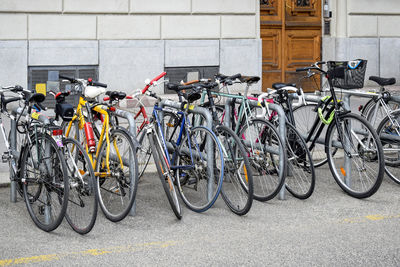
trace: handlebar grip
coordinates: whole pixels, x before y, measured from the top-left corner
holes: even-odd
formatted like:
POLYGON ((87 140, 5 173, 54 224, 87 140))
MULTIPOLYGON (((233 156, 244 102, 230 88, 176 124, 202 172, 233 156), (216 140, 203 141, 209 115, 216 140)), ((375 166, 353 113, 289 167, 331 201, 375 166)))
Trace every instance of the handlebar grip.
POLYGON ((153 82, 157 81, 163 77, 168 73, 165 72, 163 72, 160 74, 151 81, 150 84, 153 84, 153 82))
POLYGON ((105 101, 109 101, 110 99, 110 97, 104 97, 103 100, 105 101))
POLYGON ((327 63, 324 61, 319 61, 315 63, 317 64, 315 65, 323 65, 327 63))
POLYGON ((59 75, 59 78, 68 80, 72 83, 76 83, 77 81, 74 79, 76 78, 72 78, 67 76, 61 75, 59 75))
POLYGON ((91 84, 89 85, 97 86, 105 88, 107 88, 107 84, 102 83, 94 81, 93 81, 89 83, 91 84))
POLYGON ((301 68, 297 68, 296 71, 296 72, 300 72, 309 70, 311 68, 309 67, 305 67, 301 68))
POLYGON ((198 80, 192 80, 190 81, 189 81, 185 83, 182 84, 184 85, 190 85, 201 82, 198 80))

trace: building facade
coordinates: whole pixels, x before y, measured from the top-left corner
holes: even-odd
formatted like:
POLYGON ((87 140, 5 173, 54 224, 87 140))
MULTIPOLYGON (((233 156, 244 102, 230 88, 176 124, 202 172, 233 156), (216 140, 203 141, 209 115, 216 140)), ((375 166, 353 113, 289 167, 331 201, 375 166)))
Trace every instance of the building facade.
MULTIPOLYGON (((330 36, 324 35, 322 42, 323 47, 322 51, 324 60, 332 59, 341 60, 359 58, 368 59, 366 78, 370 75, 376 75, 384 77, 396 77, 398 85, 400 80, 400 1, 396 0, 330 0, 329 7, 332 11, 331 32, 330 36)), ((367 82, 366 85, 377 85, 372 82, 367 82)))
MULTIPOLYGON (((35 82, 46 80, 47 70, 61 70, 64 74, 77 75, 90 75, 109 85, 109 89, 129 92, 143 87, 145 79, 154 77, 165 70, 179 75, 184 69, 197 71, 200 77, 218 72, 230 74, 239 72, 250 75, 261 75, 261 43, 259 31, 259 0, 251 0, 93 0, 0 0, 0 85, 20 84, 25 87, 34 88, 35 82)), ((163 88, 158 89, 163 92, 163 88)))

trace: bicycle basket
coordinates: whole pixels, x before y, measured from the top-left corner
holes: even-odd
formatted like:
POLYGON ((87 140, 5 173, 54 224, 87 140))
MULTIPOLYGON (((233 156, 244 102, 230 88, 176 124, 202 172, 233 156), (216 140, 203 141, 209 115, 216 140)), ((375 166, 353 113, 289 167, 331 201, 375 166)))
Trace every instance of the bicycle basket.
POLYGON ((329 75, 333 78, 333 86, 338 88, 345 89, 358 89, 364 87, 364 82, 367 60, 359 59, 351 61, 328 61, 327 66, 328 64, 328 71, 329 75))

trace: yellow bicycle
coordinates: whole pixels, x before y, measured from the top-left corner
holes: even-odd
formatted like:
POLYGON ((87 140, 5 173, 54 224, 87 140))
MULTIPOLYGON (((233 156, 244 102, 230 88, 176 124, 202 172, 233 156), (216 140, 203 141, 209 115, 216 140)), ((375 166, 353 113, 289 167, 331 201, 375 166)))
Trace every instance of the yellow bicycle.
MULTIPOLYGON (((60 79, 65 79, 75 85, 75 91, 80 93, 79 103, 74 114, 69 122, 65 121, 63 127, 65 136, 77 139, 85 148, 94 169, 97 182, 97 188, 99 203, 103 212, 108 219, 114 222, 122 220, 129 212, 134 202, 137 189, 138 174, 137 171, 137 158, 134 145, 131 134, 125 129, 117 126, 112 119, 115 108, 98 102, 94 98, 104 93, 107 85, 90 80, 76 79, 60 75, 60 79), (101 130, 98 129, 99 123, 101 121, 101 130)), ((64 97, 70 93, 58 93, 55 97, 64 97)))

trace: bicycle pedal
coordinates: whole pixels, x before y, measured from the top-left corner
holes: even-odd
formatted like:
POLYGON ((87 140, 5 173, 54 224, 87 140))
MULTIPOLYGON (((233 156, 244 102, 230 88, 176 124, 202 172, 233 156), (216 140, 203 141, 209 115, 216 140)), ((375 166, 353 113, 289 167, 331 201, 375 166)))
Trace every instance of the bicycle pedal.
POLYGON ((195 178, 190 178, 187 183, 189 185, 196 184, 197 183, 197 179, 195 178))
POLYGON ((7 150, 6 152, 3 152, 2 157, 2 163, 7 163, 11 158, 10 154, 7 150))

